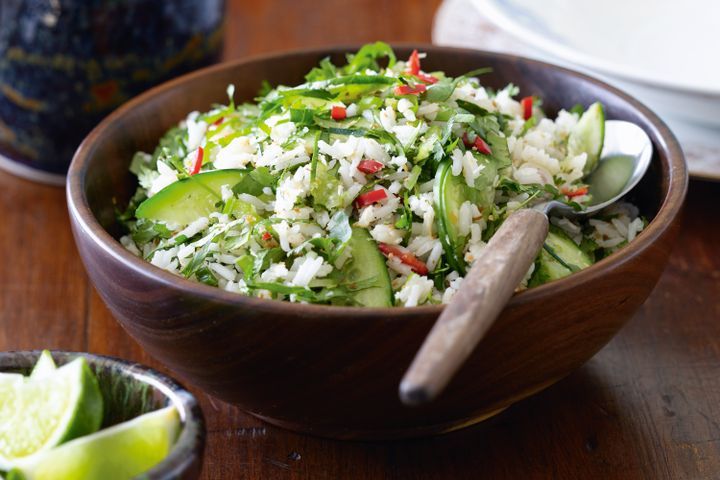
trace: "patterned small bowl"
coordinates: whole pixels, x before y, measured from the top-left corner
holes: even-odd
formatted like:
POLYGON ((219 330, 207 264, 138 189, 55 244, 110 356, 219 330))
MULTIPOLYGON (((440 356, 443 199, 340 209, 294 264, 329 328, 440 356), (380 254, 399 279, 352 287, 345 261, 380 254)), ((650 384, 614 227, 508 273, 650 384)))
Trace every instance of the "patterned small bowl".
POLYGON ((93 126, 123 102, 154 85, 185 72, 199 68, 218 60, 222 48, 224 0, 57 0, 1 0, 0 15, 0 167, 21 176, 46 183, 62 184, 74 151, 93 126))
MULTIPOLYGON (((116 358, 85 353, 52 351, 52 358, 58 366, 63 365, 80 356, 84 357, 97 377, 105 405, 105 410, 102 428, 126 421, 145 413, 173 404, 178 410, 182 423, 182 431, 168 456, 158 465, 136 478, 146 480, 193 480, 199 478, 201 470, 205 443, 205 427, 203 414, 195 397, 172 379, 147 367, 116 358)), ((42 351, 11 351, 0 353, 0 372, 29 374, 42 351)))

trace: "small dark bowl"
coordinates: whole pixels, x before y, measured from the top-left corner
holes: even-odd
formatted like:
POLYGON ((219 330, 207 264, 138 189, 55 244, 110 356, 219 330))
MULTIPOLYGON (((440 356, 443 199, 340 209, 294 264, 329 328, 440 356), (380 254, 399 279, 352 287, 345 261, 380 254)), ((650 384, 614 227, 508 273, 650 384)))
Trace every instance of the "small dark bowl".
MULTIPOLYGON (((84 357, 97 377, 104 400, 104 416, 102 429, 169 405, 175 405, 182 421, 182 430, 180 435, 168 456, 158 465, 136 478, 146 480, 191 480, 199 478, 202 464, 205 441, 205 427, 202 412, 194 396, 170 378, 145 366, 112 357, 95 355, 86 353, 53 351, 51 356, 57 365, 61 366, 80 356, 84 357)), ((29 374, 42 351, 11 351, 0 353, 0 372, 29 374)))
MULTIPOLYGON (((674 136, 657 116, 633 98, 593 78, 559 67, 518 57, 478 51, 422 46, 429 56, 423 63, 429 71, 441 69, 454 76, 486 65, 494 68, 482 81, 495 89, 513 81, 525 95, 538 94, 550 116, 563 107, 603 101, 609 119, 625 119, 642 126, 656 148, 650 170, 629 198, 651 222, 631 245, 575 275, 515 295, 485 338, 437 401, 417 409, 403 406, 398 399, 398 382, 443 307, 392 308, 376 309, 292 304, 244 297, 181 278, 157 268, 127 252, 117 240, 121 232, 114 215, 115 204, 124 205, 137 185, 127 169, 134 150, 150 151, 164 131, 193 110, 207 109, 213 102, 224 102, 226 84, 236 84, 236 100, 251 100, 264 80, 291 85, 303 81, 303 75, 327 54, 339 63, 351 48, 315 50, 268 56, 213 67, 173 80, 133 100, 106 119, 82 144, 70 169, 67 189, 70 215, 78 248, 94 285, 119 322, 150 353, 187 381, 272 423, 315 434, 343 438, 385 438, 438 433, 475 423, 546 387, 578 368, 604 346, 648 297, 665 266, 678 226, 677 218, 688 186, 684 157, 674 136)), ((412 49, 404 46, 396 52, 405 58, 412 49)))

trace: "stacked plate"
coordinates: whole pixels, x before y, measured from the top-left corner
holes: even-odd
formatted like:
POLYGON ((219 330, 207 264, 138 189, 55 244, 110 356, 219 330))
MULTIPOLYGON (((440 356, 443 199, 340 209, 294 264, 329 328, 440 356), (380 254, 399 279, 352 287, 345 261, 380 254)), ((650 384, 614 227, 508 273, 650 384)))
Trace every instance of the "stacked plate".
POLYGON ((592 0, 446 0, 436 15, 433 37, 435 43, 516 53, 571 67, 597 76, 633 94, 660 114, 680 139, 688 159, 691 175, 720 181, 720 57, 717 53, 720 24, 720 3, 713 0, 688 0, 684 2, 673 0, 607 0, 600 2, 592 0))

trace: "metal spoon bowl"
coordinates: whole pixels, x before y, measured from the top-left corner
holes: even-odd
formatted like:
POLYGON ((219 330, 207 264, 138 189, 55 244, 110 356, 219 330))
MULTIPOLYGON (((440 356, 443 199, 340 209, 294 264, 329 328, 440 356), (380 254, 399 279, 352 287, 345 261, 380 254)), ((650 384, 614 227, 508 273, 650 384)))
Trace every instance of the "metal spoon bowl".
POLYGON ((652 156, 652 144, 646 133, 635 124, 624 121, 606 121, 604 145, 598 167, 585 179, 594 198, 589 205, 579 211, 561 201, 551 201, 539 204, 533 208, 518 210, 510 215, 490 240, 481 257, 474 263, 451 302, 444 310, 428 335, 400 384, 400 397, 404 404, 416 405, 431 401, 441 392, 494 322, 530 268, 545 240, 549 226, 548 215, 553 214, 576 218, 588 216, 619 200, 635 187, 648 169, 652 156), (626 175, 616 174, 622 168, 626 175))

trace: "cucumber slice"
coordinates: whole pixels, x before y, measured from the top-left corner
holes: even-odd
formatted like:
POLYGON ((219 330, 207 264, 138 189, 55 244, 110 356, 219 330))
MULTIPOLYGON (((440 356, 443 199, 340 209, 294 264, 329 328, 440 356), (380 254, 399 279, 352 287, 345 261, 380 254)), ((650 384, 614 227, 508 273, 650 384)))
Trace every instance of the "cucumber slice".
POLYGON ((347 244, 351 251, 352 258, 344 268, 343 273, 347 282, 351 283, 366 284, 370 282, 372 286, 356 291, 353 296, 353 300, 360 306, 373 307, 389 307, 393 305, 393 294, 392 287, 384 256, 378 249, 376 243, 366 228, 352 227, 352 236, 347 244))
POLYGON ((466 201, 477 203, 478 192, 474 189, 468 187, 463 176, 453 176, 451 170, 451 162, 442 162, 437 171, 434 191, 438 233, 449 264, 455 270, 462 274, 466 272, 466 264, 463 253, 467 240, 466 236, 459 235, 459 211, 462 204, 466 201))
POLYGON ((228 184, 231 188, 245 178, 246 170, 226 169, 200 173, 178 181, 169 185, 153 196, 140 204, 136 211, 136 217, 180 225, 187 225, 195 220, 218 210, 215 206, 221 199, 221 187, 228 184))
POLYGON ((551 226, 543 247, 536 261, 536 268, 530 281, 528 286, 536 286, 547 282, 565 277, 575 272, 588 267, 593 264, 593 258, 578 247, 576 243, 563 231, 557 227, 551 226))
POLYGON ((596 167, 600 158, 604 142, 605 126, 605 115, 603 107, 601 103, 597 102, 589 106, 587 110, 583 113, 578 122, 571 131, 568 140, 568 156, 572 157, 584 153, 588 154, 584 170, 585 175, 591 173, 596 167))

